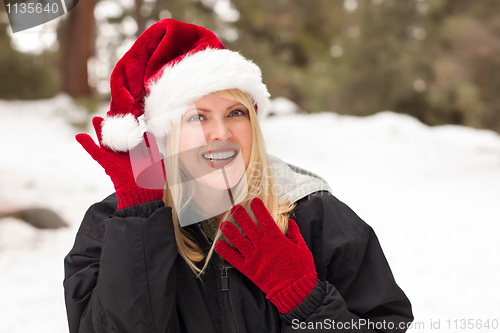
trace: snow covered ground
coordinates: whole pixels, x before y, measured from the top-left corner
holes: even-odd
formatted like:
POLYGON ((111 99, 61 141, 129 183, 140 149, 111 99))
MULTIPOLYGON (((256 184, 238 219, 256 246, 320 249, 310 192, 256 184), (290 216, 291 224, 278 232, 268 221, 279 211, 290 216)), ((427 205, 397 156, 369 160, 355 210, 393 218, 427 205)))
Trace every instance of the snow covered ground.
MULTIPOLYGON (((455 126, 428 127, 410 117, 389 112, 382 112, 373 116, 361 118, 325 113, 311 115, 287 114, 263 119, 261 124, 269 152, 289 162, 310 170, 324 177, 331 185, 336 196, 347 204, 375 229, 397 281, 412 301, 416 322, 423 323, 415 331, 437 330, 455 332, 499 332, 490 328, 477 329, 476 320, 499 320, 500 312, 500 240, 500 136, 492 132, 455 126), (460 329, 462 319, 474 319, 474 329, 460 329)), ((67 97, 59 96, 51 100, 30 102, 0 102, 0 211, 21 207, 36 206, 52 208, 71 224, 70 228, 54 231, 38 230, 13 218, 0 219, 0 333, 43 332, 68 332, 63 295, 63 258, 70 249, 83 214, 89 205, 107 196, 113 189, 110 181, 98 164, 91 159, 73 138, 77 131, 70 123, 81 120, 82 113, 67 97)))

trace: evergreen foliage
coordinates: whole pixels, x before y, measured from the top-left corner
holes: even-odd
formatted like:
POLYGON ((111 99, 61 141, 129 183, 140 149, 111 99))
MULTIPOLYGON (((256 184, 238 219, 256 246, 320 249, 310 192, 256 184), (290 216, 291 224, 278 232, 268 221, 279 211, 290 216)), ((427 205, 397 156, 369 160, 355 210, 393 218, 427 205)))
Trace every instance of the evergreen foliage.
MULTIPOLYGON (((107 25, 104 30, 97 30, 97 51, 100 58, 98 79, 106 81, 125 44, 129 44, 148 26, 159 19, 168 17, 190 23, 202 25, 216 32, 228 48, 238 50, 261 67, 265 81, 273 97, 283 96, 290 99, 309 112, 329 110, 344 114, 367 115, 386 110, 410 114, 430 125, 450 123, 500 130, 500 56, 500 2, 496 0, 469 1, 465 0, 274 0, 134 0, 134 6, 130 6, 131 1, 99 0, 118 3, 122 8, 121 15, 96 22, 107 25), (137 21, 137 29, 132 33, 123 28, 127 20, 137 21), (224 14, 223 5, 233 7, 233 16, 224 14), (110 37, 103 43, 105 30, 110 37)), ((60 88, 56 64, 57 54, 47 52, 39 56, 21 54, 10 48, 5 28, 0 26, 0 66, 2 73, 0 80, 0 98, 39 98, 53 94, 60 88)))

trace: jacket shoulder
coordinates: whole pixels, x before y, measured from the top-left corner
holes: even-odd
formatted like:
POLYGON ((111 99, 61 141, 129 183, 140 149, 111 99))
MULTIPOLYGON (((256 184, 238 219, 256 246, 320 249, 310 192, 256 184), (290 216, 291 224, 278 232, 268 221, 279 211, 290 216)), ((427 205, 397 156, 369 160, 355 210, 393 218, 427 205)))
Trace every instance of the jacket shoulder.
POLYGON ((106 218, 114 215, 117 208, 118 202, 117 196, 113 193, 101 201, 93 204, 86 212, 77 234, 78 235, 84 235, 89 237, 95 240, 102 242, 104 234, 104 224, 103 222, 106 218))
POLYGON ((367 224, 349 207, 327 191, 318 191, 298 201, 291 217, 296 221, 303 237, 313 255, 318 273, 319 278, 325 280, 331 278, 330 274, 333 268, 336 272, 357 268, 349 266, 357 266, 361 265, 363 254, 373 233, 371 227, 367 224))
POLYGON ((292 213, 292 217, 298 220, 299 227, 319 229, 318 232, 331 232, 354 241, 362 238, 366 231, 365 229, 370 227, 349 207, 329 192, 327 191, 317 191, 303 198, 296 202, 296 206, 292 213))

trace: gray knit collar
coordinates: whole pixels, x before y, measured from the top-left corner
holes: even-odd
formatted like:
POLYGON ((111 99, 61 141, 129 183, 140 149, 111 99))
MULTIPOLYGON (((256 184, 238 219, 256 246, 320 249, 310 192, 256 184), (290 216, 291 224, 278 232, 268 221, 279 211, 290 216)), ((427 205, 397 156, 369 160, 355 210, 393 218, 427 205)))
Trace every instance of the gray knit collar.
POLYGON ((332 192, 331 188, 325 180, 319 176, 309 171, 283 161, 277 157, 272 155, 267 155, 272 168, 275 183, 274 190, 278 197, 278 201, 287 201, 293 203, 317 191, 325 191, 332 192))

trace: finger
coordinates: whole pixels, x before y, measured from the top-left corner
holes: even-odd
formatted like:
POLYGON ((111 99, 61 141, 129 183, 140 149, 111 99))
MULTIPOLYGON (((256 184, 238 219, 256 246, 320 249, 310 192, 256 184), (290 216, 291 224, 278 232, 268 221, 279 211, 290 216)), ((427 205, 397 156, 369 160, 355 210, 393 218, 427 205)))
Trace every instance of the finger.
POLYGON ((301 245, 305 243, 299 229, 297 224, 296 223, 293 219, 289 219, 288 224, 288 229, 287 236, 289 240, 293 243, 297 245, 301 245))
POLYGON ((159 150, 158 147, 156 139, 153 134, 149 132, 145 132, 143 135, 147 146, 149 151, 150 156, 155 162, 161 160, 161 155, 159 150))
POLYGON ((164 160, 161 160, 161 164, 163 177, 163 183, 165 183, 166 179, 166 174, 164 160))
POLYGON ((216 252, 232 265, 241 271, 242 268, 244 264, 244 259, 242 255, 228 244, 225 240, 220 240, 216 243, 215 248, 216 252))
POLYGON ((103 146, 102 141, 102 124, 104 120, 102 117, 96 116, 97 117, 93 117, 92 122, 97 137, 100 145, 101 147, 103 146))
POLYGON ((100 163, 105 159, 105 153, 100 147, 96 145, 94 141, 88 134, 80 133, 75 136, 75 138, 86 151, 91 155, 93 159, 100 163))
POLYGON ((251 201, 250 205, 253 212, 258 221, 261 228, 264 233, 272 233, 281 232, 269 212, 260 198, 255 198, 251 201))
POLYGON ((260 229, 250 217, 243 207, 240 205, 235 205, 231 210, 232 215, 235 220, 242 229, 245 234, 250 241, 257 239, 262 237, 262 233, 260 229))
POLYGON ((253 247, 250 241, 241 234, 241 233, 234 225, 227 221, 221 223, 220 227, 221 231, 231 244, 233 244, 240 253, 245 257, 249 254, 253 247))

